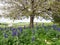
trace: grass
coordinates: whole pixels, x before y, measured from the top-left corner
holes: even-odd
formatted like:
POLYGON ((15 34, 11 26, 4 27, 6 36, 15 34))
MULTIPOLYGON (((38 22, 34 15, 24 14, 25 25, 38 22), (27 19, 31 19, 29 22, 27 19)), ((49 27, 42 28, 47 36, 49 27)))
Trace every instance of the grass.
MULTIPOLYGON (((19 23, 14 23, 13 26, 16 27, 20 26, 24 27, 24 25, 27 26, 29 26, 29 23, 27 22, 21 22, 19 23)), ((44 25, 48 26, 49 25, 53 25, 53 23, 51 22, 49 23, 44 23, 44 25)), ((42 23, 38 22, 37 25, 42 25, 42 23)), ((36 26, 36 22, 34 22, 34 26, 36 26)))
MULTIPOLYGON (((23 26, 26 25, 24 26, 29 26, 29 22, 21 22, 19 23, 12 23, 13 25, 13 27, 23 26)), ((8 23, 2 23, 1 22, 0 27, 8 27, 8 23)), ((51 22, 49 23, 45 23, 43 24, 47 26, 48 25, 52 25, 54 23, 51 22)), ((43 23, 39 22, 38 21, 37 25, 41 25, 43 23)), ((36 22, 34 22, 34 26, 36 26, 36 22)))
POLYGON ((48 25, 52 25, 52 23, 47 23, 49 24, 45 23, 45 24, 47 28, 41 27, 41 23, 38 23, 38 27, 35 26, 35 28, 31 29, 27 27, 27 28, 24 29, 23 27, 23 30, 19 29, 18 27, 22 25, 26 25, 24 24, 28 25, 28 23, 24 23, 26 24, 22 23, 18 24, 20 23, 16 24, 13 24, 15 25, 13 26, 17 28, 11 28, 11 30, 8 26, 6 29, 2 27, 3 29, 0 28, 0 45, 60 45, 60 32, 56 30, 53 30, 53 28, 48 28, 48 25), (15 32, 14 34, 13 36, 13 32, 15 32), (15 35, 15 33, 16 33, 16 34, 15 35))

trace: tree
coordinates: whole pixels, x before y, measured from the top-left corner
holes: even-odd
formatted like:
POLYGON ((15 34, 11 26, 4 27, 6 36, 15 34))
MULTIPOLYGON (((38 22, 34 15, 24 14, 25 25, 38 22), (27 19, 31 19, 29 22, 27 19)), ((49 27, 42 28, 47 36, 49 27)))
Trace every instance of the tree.
POLYGON ((9 2, 7 3, 14 5, 11 7, 14 7, 9 9, 12 9, 10 14, 6 16, 16 19, 17 19, 21 17, 22 16, 30 16, 30 26, 31 28, 34 27, 34 23, 33 23, 35 15, 36 16, 40 16, 44 18, 45 19, 50 19, 50 13, 49 15, 50 11, 49 13, 50 9, 50 3, 53 3, 54 0, 9 0, 4 2, 9 2))
POLYGON ((9 3, 8 0, 0 0, 1 6, 0 4, 1 7, 0 8, 1 14, 0 12, 0 17, 5 17, 9 15, 12 9, 12 6, 14 9, 14 5, 13 7, 12 3, 9 3))
POLYGON ((60 0, 57 0, 53 2, 55 3, 51 5, 52 14, 53 22, 56 23, 60 24, 60 0))

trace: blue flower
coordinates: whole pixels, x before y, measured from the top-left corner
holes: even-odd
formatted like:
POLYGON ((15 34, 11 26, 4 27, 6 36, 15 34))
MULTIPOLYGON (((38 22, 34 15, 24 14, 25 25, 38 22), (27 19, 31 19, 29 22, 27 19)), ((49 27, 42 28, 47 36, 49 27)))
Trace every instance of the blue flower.
POLYGON ((18 32, 14 30, 13 32, 12 30, 12 36, 18 36, 18 32))
POLYGON ((5 32, 4 34, 4 37, 7 38, 8 38, 8 36, 5 32))
POLYGON ((22 27, 17 28, 19 29, 22 34, 23 29, 22 28, 22 27))
POLYGON ((3 31, 5 29, 1 28, 0 29, 1 30, 3 31))
POLYGON ((55 31, 57 27, 57 26, 55 23, 53 26, 52 26, 55 31))
POLYGON ((60 28, 57 28, 58 31, 60 31, 60 28))
POLYGON ((32 40, 32 42, 35 41, 35 37, 33 35, 32 40))
POLYGON ((12 31, 17 30, 16 28, 12 28, 12 31))

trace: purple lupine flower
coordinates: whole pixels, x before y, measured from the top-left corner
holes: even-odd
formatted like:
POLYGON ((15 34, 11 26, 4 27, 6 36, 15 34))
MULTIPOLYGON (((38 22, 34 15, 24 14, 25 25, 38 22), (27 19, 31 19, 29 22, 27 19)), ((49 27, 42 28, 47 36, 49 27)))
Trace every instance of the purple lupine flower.
POLYGON ((0 28, 1 31, 5 29, 1 28, 0 28))
POLYGON ((57 28, 58 31, 60 31, 60 28, 57 28))
POLYGON ((5 32, 4 34, 4 37, 7 38, 8 38, 8 36, 5 32))
POLYGON ((18 32, 15 30, 13 31, 12 32, 12 36, 18 36, 18 32))
POLYGON ((33 35, 32 40, 32 42, 35 41, 35 37, 33 35))
POLYGON ((22 34, 23 29, 22 28, 22 27, 17 28, 19 29, 22 34))
POLYGON ((12 28, 12 32, 13 31, 15 30, 16 31, 18 30, 16 28, 12 28))
POLYGON ((3 28, 0 29, 3 30, 3 28))
POLYGON ((55 31, 57 27, 55 23, 53 26, 52 26, 55 31))
POLYGON ((44 27, 45 31, 47 28, 45 25, 44 27))

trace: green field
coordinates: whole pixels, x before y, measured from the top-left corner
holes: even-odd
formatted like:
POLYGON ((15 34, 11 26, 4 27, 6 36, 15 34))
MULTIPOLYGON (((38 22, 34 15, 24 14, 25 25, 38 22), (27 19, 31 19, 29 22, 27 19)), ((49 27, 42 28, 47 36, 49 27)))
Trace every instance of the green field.
POLYGON ((53 27, 49 27, 54 23, 44 23, 44 26, 41 26, 42 23, 38 23, 37 26, 35 23, 35 27, 32 29, 31 29, 28 27, 29 23, 16 23, 18 24, 13 24, 13 26, 11 27, 7 27, 5 24, 6 27, 1 26, 0 29, 0 45, 60 45, 60 32, 58 30, 54 30, 53 27), (25 25, 26 25, 26 27, 21 27, 25 25))

